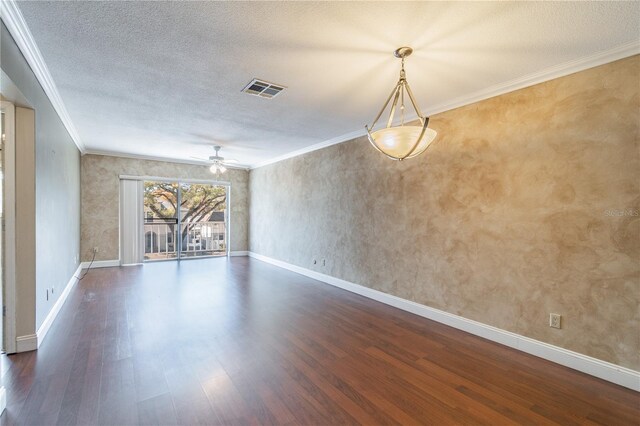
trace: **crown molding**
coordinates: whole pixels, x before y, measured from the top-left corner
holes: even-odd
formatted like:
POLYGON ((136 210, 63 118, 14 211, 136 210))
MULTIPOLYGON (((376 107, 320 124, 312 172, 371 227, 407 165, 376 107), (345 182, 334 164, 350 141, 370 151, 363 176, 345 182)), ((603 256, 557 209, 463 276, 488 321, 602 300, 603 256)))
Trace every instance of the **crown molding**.
POLYGON ((350 132, 334 138, 297 150, 257 163, 253 164, 248 168, 254 169, 295 157, 314 151, 334 145, 349 141, 366 135, 366 131, 363 126, 361 130, 350 132))
POLYGON ((632 56, 640 53, 640 39, 619 46, 584 57, 547 68, 546 69, 495 85, 489 87, 435 106, 426 110, 426 115, 430 116, 484 100, 511 92, 572 74, 632 56))
MULTIPOLYGON (((190 160, 170 158, 165 157, 126 153, 122 152, 87 149, 86 149, 82 155, 97 155, 115 157, 135 159, 142 160, 163 162, 184 164, 200 166, 209 166, 212 164, 207 161, 190 160)), ((250 166, 239 164, 229 165, 225 164, 225 168, 231 169, 248 170, 250 166)))
POLYGON ((52 77, 22 14, 19 9, 16 1, 12 0, 2 0, 0 3, 0 15, 7 28, 36 77, 75 144, 82 154, 85 152, 85 148, 64 104, 52 77))
MULTIPOLYGON (((635 55, 640 54, 640 39, 616 47, 558 65, 480 90, 431 107, 424 111, 424 116, 430 116, 511 92, 575 73, 618 60, 635 55)), ((350 132, 334 138, 261 162, 252 165, 250 169, 255 169, 324 148, 367 135, 363 125, 362 130, 350 132)), ((406 121, 417 119, 417 115, 406 117, 406 121)))

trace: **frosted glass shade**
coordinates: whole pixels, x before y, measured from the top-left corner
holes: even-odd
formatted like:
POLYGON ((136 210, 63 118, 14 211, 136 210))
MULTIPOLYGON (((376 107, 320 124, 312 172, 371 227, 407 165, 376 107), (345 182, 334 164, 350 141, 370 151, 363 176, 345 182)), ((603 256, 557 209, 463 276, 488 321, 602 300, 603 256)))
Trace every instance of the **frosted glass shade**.
POLYGON ((217 174, 218 173, 225 173, 227 169, 222 165, 220 164, 213 164, 210 168, 211 173, 217 174))
POLYGON ((425 151, 438 134, 435 130, 428 128, 426 129, 415 150, 411 152, 422 132, 423 126, 399 126, 397 127, 391 127, 371 132, 370 141, 381 151, 385 154, 393 158, 398 160, 415 157, 425 151))

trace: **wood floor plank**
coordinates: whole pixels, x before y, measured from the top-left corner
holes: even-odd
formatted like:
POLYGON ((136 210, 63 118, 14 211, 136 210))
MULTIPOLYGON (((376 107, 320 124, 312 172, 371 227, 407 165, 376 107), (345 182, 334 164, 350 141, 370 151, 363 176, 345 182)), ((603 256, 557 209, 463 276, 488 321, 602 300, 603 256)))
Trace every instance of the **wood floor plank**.
POLYGON ((161 359, 153 356, 141 356, 137 354, 131 358, 133 363, 135 385, 137 401, 142 401, 168 393, 169 391, 165 376, 165 371, 161 359))
POLYGON ((101 379, 100 400, 98 422, 99 424, 126 425, 136 424, 138 419, 136 402, 137 400, 132 359, 130 357, 122 360, 111 360, 103 363, 101 379))
POLYGON ((138 417, 137 424, 142 425, 177 425, 177 420, 172 400, 169 393, 165 393, 142 401, 137 402, 137 407, 138 417))
POLYGON ((347 411, 356 417, 359 423, 366 424, 375 424, 384 425, 397 423, 374 405, 363 395, 331 372, 330 368, 326 368, 325 364, 337 360, 334 358, 325 358, 318 351, 311 348, 306 344, 294 335, 289 335, 288 340, 292 342, 297 348, 294 353, 304 361, 299 365, 308 377, 310 377, 313 381, 322 385, 326 393, 333 395, 333 399, 347 411))
POLYGON ((277 397, 284 403, 288 410, 294 415, 297 424, 311 425, 318 424, 333 424, 316 402, 311 399, 305 392, 300 390, 296 383, 292 381, 288 375, 279 379, 270 379, 266 381, 266 384, 277 397))
POLYGON ((504 425, 511 424, 534 425, 637 425, 640 414, 640 394, 578 372, 253 259, 236 257, 147 264, 139 267, 94 269, 72 291, 39 351, 2 357, 0 366, 9 401, 0 425, 132 425, 136 424, 223 425, 504 425))
POLYGON ((216 416, 202 387, 198 378, 189 366, 176 365, 165 370, 165 376, 170 392, 178 424, 185 425, 205 425, 212 424, 216 416))
POLYGON ((217 424, 225 425, 236 424, 240 424, 244 425, 249 424, 253 416, 250 410, 246 407, 243 399, 236 388, 232 380, 224 370, 220 368, 214 376, 204 380, 201 384, 218 420, 217 424))
POLYGON ((96 423, 99 405, 100 380, 102 372, 102 358, 103 346, 101 342, 97 340, 81 342, 77 348, 73 366, 64 394, 60 411, 56 423, 62 425, 80 425, 96 423))
POLYGON ((430 395, 444 404, 458 411, 468 412, 473 417, 486 419, 492 424, 504 424, 515 423, 512 419, 479 403, 475 399, 460 395, 460 393, 456 388, 456 382, 446 381, 440 380, 430 375, 420 372, 414 367, 414 363, 406 363, 396 358, 391 354, 377 347, 372 347, 367 349, 367 353, 371 355, 376 361, 381 361, 380 368, 391 368, 404 380, 414 385, 426 394, 430 395))
POLYGON ((69 379, 68 373, 56 373, 44 376, 36 380, 31 387, 29 394, 23 405, 21 413, 21 419, 16 423, 25 425, 38 424, 55 424, 58 416, 62 401, 63 391, 69 379))

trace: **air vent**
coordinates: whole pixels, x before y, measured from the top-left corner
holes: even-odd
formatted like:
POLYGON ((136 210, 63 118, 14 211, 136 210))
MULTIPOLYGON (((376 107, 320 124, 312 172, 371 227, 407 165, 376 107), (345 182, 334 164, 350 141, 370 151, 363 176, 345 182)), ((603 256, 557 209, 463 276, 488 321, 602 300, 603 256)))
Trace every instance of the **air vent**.
POLYGON ((261 80, 257 79, 254 79, 241 91, 249 94, 266 98, 272 98, 276 96, 283 90, 287 87, 279 85, 261 80))

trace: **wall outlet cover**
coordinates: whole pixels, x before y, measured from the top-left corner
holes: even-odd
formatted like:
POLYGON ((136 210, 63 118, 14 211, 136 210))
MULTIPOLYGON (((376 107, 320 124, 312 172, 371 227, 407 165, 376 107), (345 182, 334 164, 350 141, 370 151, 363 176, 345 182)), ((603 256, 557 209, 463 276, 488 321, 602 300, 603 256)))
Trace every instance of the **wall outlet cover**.
POLYGON ((561 327, 561 316, 560 314, 550 313, 549 318, 549 325, 550 327, 560 329, 561 327))

